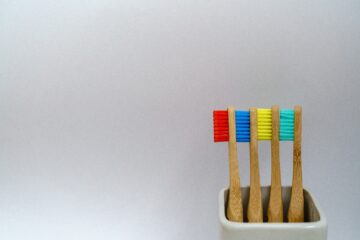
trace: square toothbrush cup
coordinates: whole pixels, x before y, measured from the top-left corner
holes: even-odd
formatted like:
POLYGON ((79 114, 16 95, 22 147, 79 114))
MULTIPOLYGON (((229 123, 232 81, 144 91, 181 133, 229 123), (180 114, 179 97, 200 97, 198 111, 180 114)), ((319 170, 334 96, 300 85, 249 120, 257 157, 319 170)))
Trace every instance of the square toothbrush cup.
MULTIPOLYGON (((253 223, 243 222, 245 223, 232 222, 227 219, 225 214, 228 194, 228 189, 224 188, 219 192, 219 208, 220 230, 220 239, 223 240, 302 240, 327 240, 327 222, 323 212, 314 198, 308 191, 304 189, 305 221, 301 223, 266 223, 253 223)), ((282 194, 284 206, 284 219, 287 219, 287 213, 289 205, 291 193, 291 187, 282 187, 282 194)), ((243 207, 244 216, 244 220, 248 219, 246 215, 249 196, 249 187, 241 187, 243 207)), ((262 194, 263 214, 266 215, 268 204, 270 187, 261 187, 262 194)))

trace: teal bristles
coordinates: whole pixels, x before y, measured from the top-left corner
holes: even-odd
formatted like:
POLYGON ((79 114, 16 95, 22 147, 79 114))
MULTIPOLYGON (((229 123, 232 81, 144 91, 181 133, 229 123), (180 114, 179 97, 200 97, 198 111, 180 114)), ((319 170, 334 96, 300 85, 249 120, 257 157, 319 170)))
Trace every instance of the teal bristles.
POLYGON ((294 110, 290 109, 281 109, 280 112, 280 141, 293 141, 294 139, 294 110))

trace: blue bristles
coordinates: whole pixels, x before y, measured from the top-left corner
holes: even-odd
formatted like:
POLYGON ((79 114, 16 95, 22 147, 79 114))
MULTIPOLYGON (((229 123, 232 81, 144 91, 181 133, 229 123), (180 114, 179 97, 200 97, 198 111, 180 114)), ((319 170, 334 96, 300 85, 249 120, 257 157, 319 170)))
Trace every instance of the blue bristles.
POLYGON ((250 142, 250 112, 248 111, 235 110, 236 122, 236 141, 239 142, 250 142))

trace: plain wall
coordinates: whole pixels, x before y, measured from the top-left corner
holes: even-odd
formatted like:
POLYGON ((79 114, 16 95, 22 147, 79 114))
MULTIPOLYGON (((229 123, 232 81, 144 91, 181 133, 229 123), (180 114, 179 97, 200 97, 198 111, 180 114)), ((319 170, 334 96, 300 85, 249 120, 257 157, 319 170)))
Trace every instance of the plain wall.
MULTIPOLYGON (((218 239, 218 192, 228 184, 227 144, 212 142, 212 111, 234 105, 238 109, 246 109, 251 106, 268 107, 277 103, 283 108, 291 108, 296 104, 303 105, 303 183, 319 201, 329 221, 329 240, 359 238, 360 188, 359 132, 360 112, 360 1, 286 1, 175 0, 95 1, 12 1, 0 0, 0 239, 165 239, 218 239)), ((284 185, 291 185, 292 167, 292 143, 281 143, 282 180, 284 185)), ((260 142, 259 149, 261 180, 263 185, 270 184, 270 142, 260 142)), ((239 161, 242 186, 249 185, 249 153, 247 144, 239 144, 239 161)))

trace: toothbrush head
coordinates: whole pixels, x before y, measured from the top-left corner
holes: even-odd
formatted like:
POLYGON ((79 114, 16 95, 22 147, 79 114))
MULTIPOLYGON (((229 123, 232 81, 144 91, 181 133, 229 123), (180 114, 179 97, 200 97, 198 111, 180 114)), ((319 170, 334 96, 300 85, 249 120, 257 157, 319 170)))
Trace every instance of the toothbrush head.
POLYGON ((292 109, 281 109, 280 112, 280 141, 293 141, 294 139, 294 110, 292 109))
POLYGON ((259 108, 257 110, 257 116, 258 140, 271 140, 272 136, 272 113, 271 109, 267 109, 259 108))
POLYGON ((213 118, 214 138, 214 142, 224 142, 229 141, 229 130, 228 115, 228 111, 226 110, 216 110, 214 111, 213 112, 213 118))
POLYGON ((237 110, 235 111, 236 123, 236 141, 239 142, 250 142, 250 113, 249 111, 237 110))

